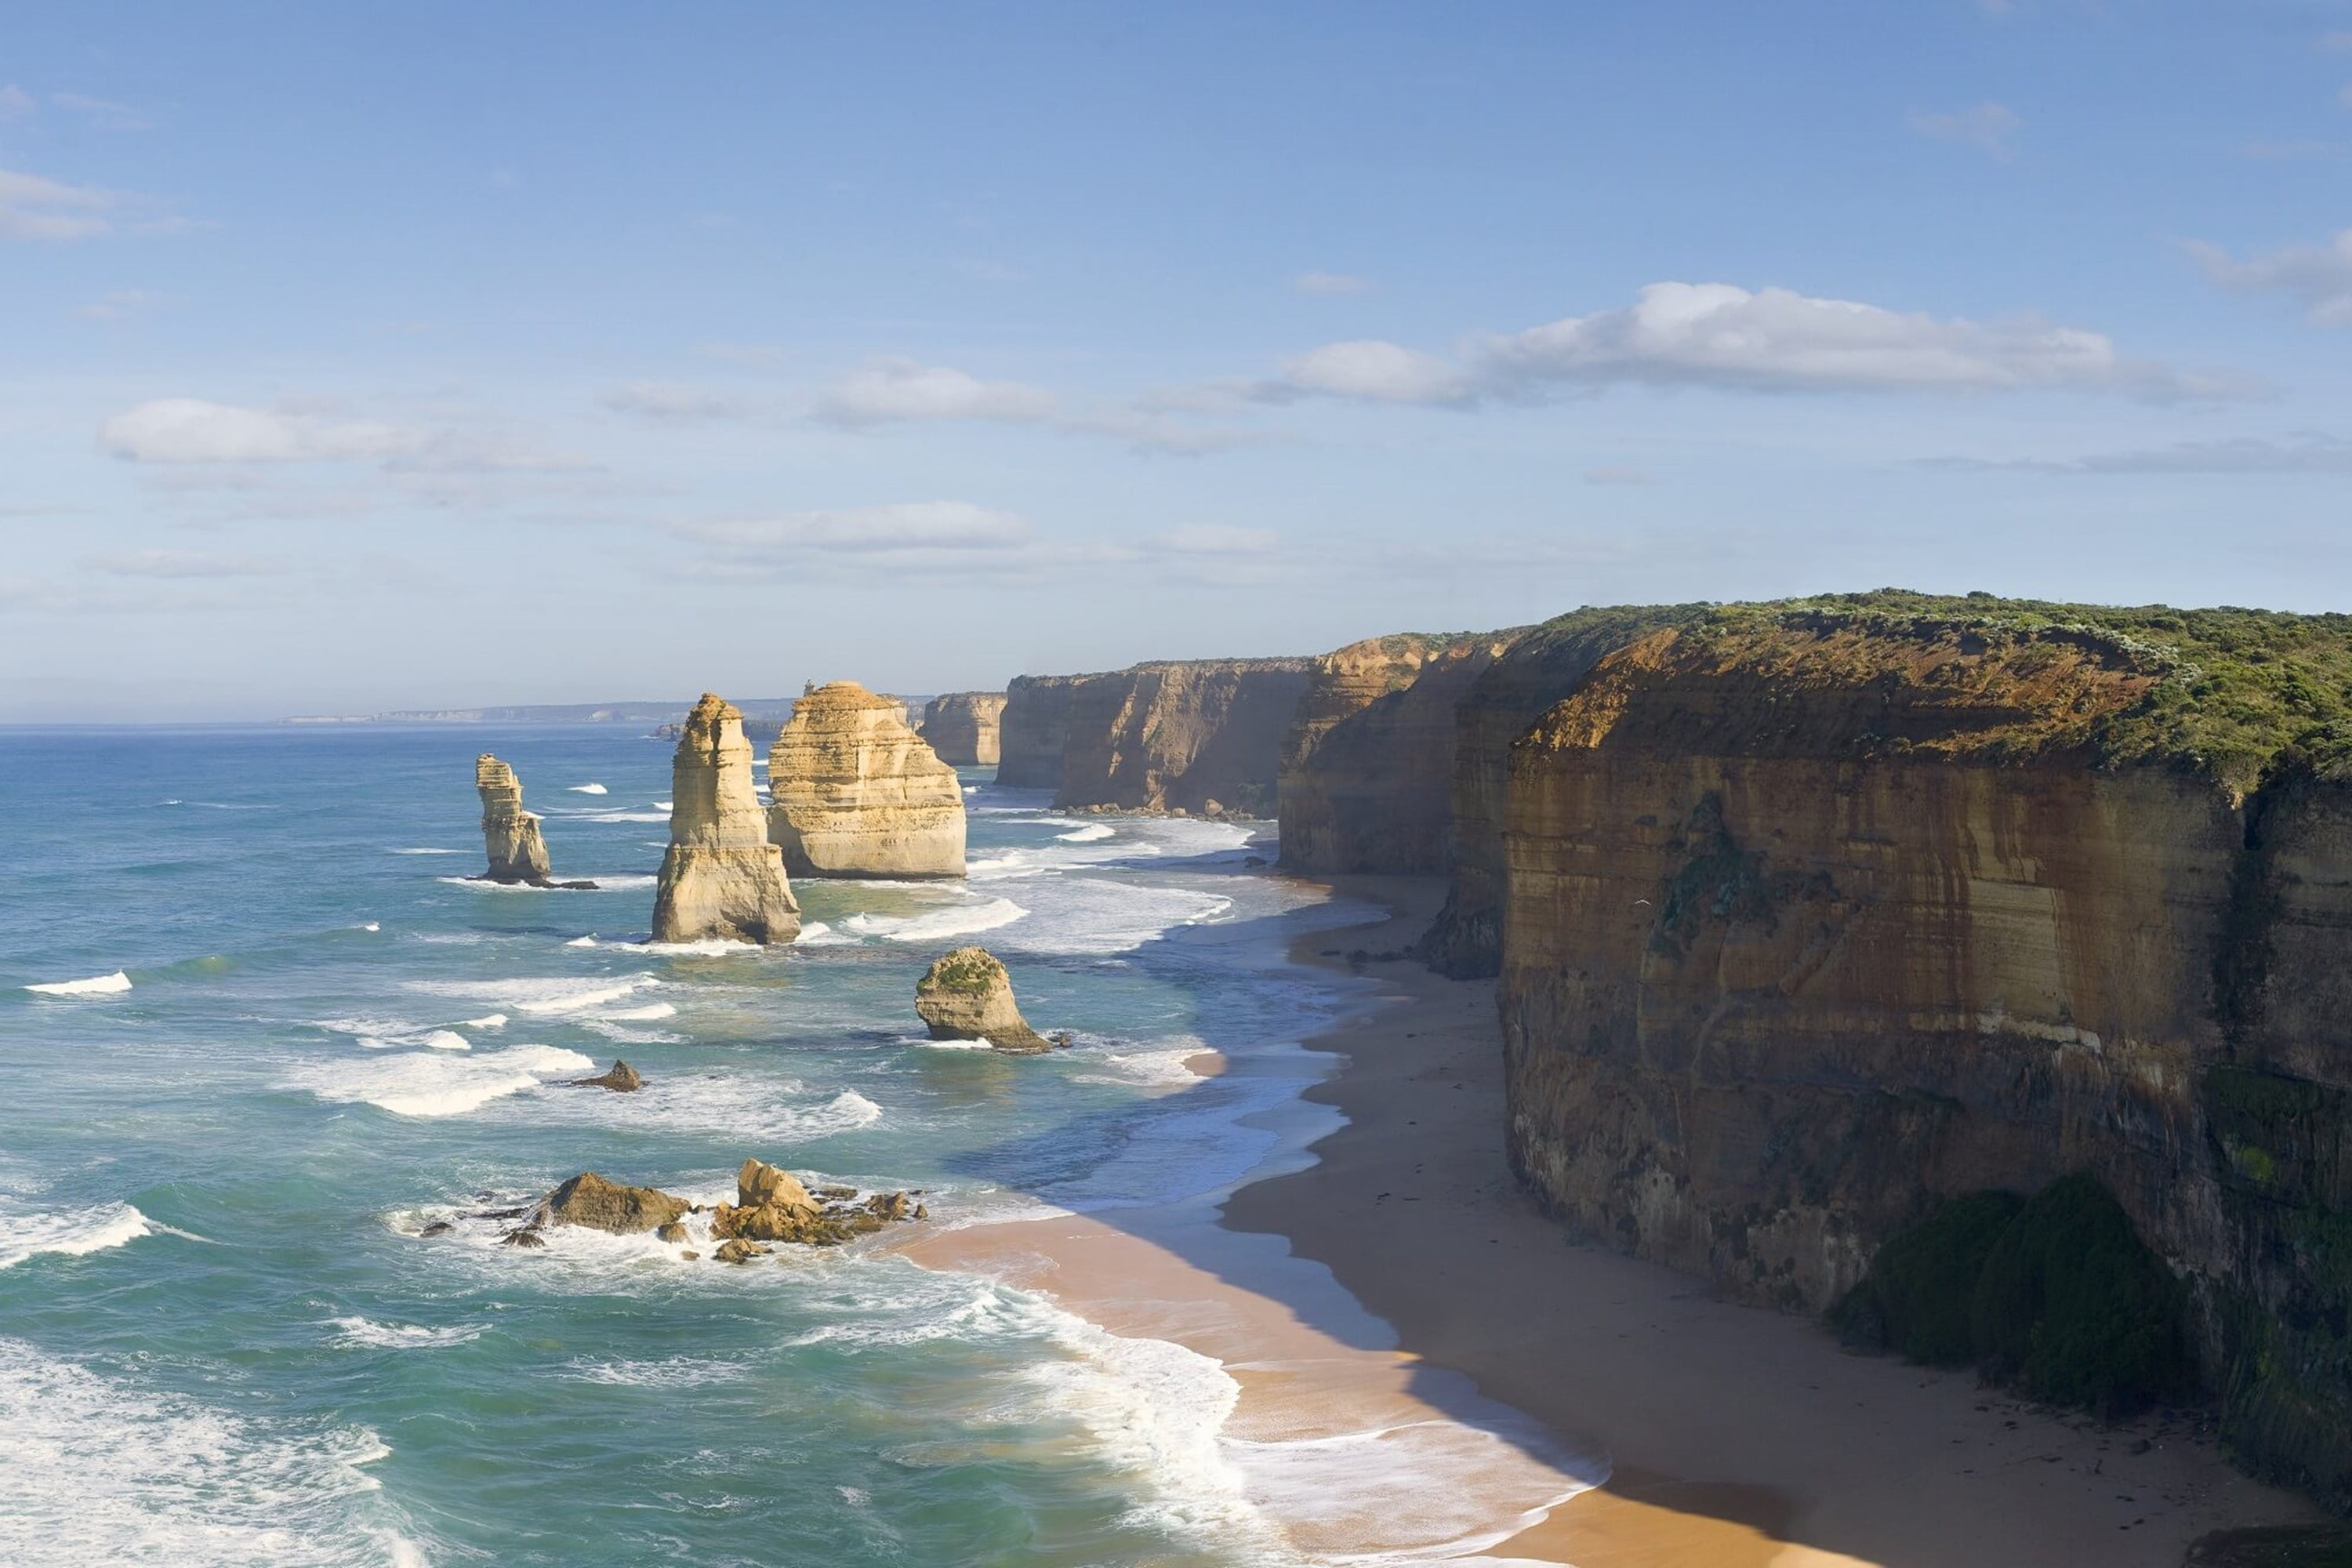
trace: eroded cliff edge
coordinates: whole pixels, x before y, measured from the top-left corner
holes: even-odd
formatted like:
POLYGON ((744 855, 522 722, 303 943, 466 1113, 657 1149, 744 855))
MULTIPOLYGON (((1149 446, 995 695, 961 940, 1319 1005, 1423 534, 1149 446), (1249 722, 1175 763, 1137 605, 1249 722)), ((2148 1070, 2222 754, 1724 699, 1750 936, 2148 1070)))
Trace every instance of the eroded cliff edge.
MULTIPOLYGON (((2112 611, 1884 594, 1797 605, 1646 612, 1552 658, 1589 658, 1575 688, 1506 752, 1503 787, 1469 804, 1497 811, 1509 1151, 1523 1176, 1576 1228, 1713 1279, 1743 1299, 1818 1310, 1860 1277, 1876 1244, 1944 1198, 1991 1186, 2023 1192, 2079 1169, 2098 1176, 2189 1290, 2204 1379, 2220 1394, 2225 1438, 2252 1467, 2352 1505, 2352 621, 2242 612, 2112 611)), ((1508 723, 1501 659, 1463 708, 1463 752, 1477 722, 1508 723)))

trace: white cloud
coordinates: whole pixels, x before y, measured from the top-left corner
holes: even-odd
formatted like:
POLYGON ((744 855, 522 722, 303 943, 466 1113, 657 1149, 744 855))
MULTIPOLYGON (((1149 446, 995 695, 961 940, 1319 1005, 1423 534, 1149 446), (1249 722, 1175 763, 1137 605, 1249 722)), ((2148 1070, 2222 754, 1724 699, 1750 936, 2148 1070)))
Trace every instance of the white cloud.
POLYGON ((2012 140, 2022 122, 2013 110, 1997 102, 1988 101, 1958 111, 1947 113, 1913 112, 1906 118, 1911 130, 1928 139, 1973 146, 1997 158, 2007 158, 2013 154, 2012 140))
POLYGON ((828 423, 854 426, 910 421, 975 420, 1036 424, 1052 416, 1055 405, 1051 393, 1021 383, 983 381, 950 367, 923 365, 907 359, 883 359, 838 378, 826 389, 816 408, 816 416, 828 423))
POLYGON ((113 322, 126 321, 167 302, 165 297, 144 289, 133 288, 110 291, 100 299, 78 309, 76 314, 85 320, 113 322))
POLYGON ((599 401, 606 409, 664 422, 692 423, 743 417, 754 411, 742 399, 703 387, 671 382, 637 381, 604 393, 599 401))
POLYGON ((149 400, 107 420, 98 434, 101 447, 124 460, 158 464, 249 464, 373 460, 393 473, 415 474, 576 471, 592 466, 583 458, 543 450, 501 431, 447 426, 425 428, 371 420, 344 418, 298 408, 260 409, 188 397, 149 400))
POLYGON ((1266 530, 1220 524, 1184 524, 1166 531, 1145 541, 1152 549, 1183 555, 1262 555, 1273 552, 1280 545, 1277 534, 1266 530))
POLYGON ((125 132, 149 129, 152 123, 138 110, 128 105, 73 92, 58 92, 51 95, 50 101, 58 107, 79 115, 93 125, 102 129, 125 132))
POLYGON ((1467 402, 1476 392, 1467 377, 1438 357, 1380 340, 1358 340, 1326 344, 1284 362, 1278 389, 1387 403, 1444 404, 1467 402))
POLYGON ((1297 276, 1294 285, 1302 291, 1314 294, 1335 295, 1362 294, 1373 291, 1378 286, 1372 279, 1364 277, 1319 271, 1309 271, 1297 276))
POLYGON ((1912 466, 1955 471, 2012 471, 2089 475, 2159 474, 2254 475, 2259 474, 2352 474, 2352 440, 2319 433, 2305 433, 2281 439, 2260 437, 2230 437, 2059 458, 1990 459, 1962 458, 1925 458, 1912 466))
POLYGON ((32 96, 15 84, 0 84, 0 123, 29 118, 37 112, 37 105, 32 96))
POLYGON ((2238 261, 2220 247, 2194 241, 2186 247, 2212 281, 2238 292, 2280 292, 2300 302, 2310 321, 2326 326, 2352 326, 2352 229, 2345 229, 2324 245, 2292 247, 2238 261))
POLYGON ((1034 539, 1034 529, 1018 515, 955 500, 788 513, 770 518, 683 522, 673 525, 677 533, 737 554, 757 556, 818 554, 874 556, 917 551, 976 552, 1021 549, 1034 539))
POLYGON ((86 557, 79 563, 84 569, 114 576, 166 579, 223 578, 274 575, 284 569, 279 563, 261 559, 149 548, 86 557))
POLYGON ((2221 395, 2220 384, 2123 356, 2104 334, 2024 319, 1984 323, 1798 294, 1786 289, 1662 282, 1642 288, 1633 305, 1467 342, 1454 362, 1380 341, 1329 344, 1286 363, 1280 379, 1250 389, 1259 400, 1284 401, 1311 393, 1386 403, 1462 405, 1490 398, 1521 399, 1625 384, 1697 386, 1758 392, 1969 392, 2065 388, 2160 397, 2221 395))
POLYGON ((0 170, 0 239, 36 241, 63 241, 92 237, 113 232, 115 225, 109 212, 120 204, 116 194, 89 187, 71 186, 29 174, 0 170))

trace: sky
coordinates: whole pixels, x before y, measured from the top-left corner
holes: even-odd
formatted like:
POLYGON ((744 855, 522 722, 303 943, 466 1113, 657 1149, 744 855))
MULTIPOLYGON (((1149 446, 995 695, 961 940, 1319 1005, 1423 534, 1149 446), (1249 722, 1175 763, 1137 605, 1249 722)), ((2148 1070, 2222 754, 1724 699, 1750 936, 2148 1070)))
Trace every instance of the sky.
POLYGON ((1255 5, 26 4, 0 29, 0 721, 250 719, 486 704, 793 693, 808 679, 924 693, 1164 658, 1312 653, 1390 631, 1500 628, 1591 604, 1766 597, 1891 585, 2111 602, 2352 610, 2352 2, 2011 0, 1255 5))

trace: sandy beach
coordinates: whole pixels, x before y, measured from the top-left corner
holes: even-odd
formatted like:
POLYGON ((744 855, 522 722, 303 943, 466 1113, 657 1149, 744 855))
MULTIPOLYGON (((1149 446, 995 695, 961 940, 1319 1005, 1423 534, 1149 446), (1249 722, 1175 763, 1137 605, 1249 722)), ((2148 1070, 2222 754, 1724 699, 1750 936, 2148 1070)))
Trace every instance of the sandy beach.
MULTIPOLYGON (((1364 1002, 1308 1047, 1338 1054, 1335 1072, 1307 1096, 1345 1115, 1306 1168, 1254 1180, 1213 1202, 939 1232, 908 1247, 919 1263, 989 1274, 1039 1291, 1114 1334, 1170 1340, 1222 1363, 1239 1388, 1223 1436, 1231 1443, 1311 1438, 1358 1463, 1399 1460, 1403 1492, 1316 1487, 1313 1474, 1254 1485, 1252 1500, 1301 1550, 1318 1554, 1407 1552, 1611 1568, 1811 1568, 1860 1563, 1902 1568, 2179 1563, 2189 1542, 2213 1529, 2318 1521, 2312 1505, 2233 1471, 2192 1417, 2158 1415, 2116 1428, 1978 1389, 1973 1376, 1843 1353, 1812 1320, 1715 1301, 1704 1281, 1570 1241, 1517 1185, 1504 1162, 1502 1095, 1491 984, 1446 982, 1407 961, 1368 964, 1364 1002)), ((1346 952, 1403 948, 1424 927, 1440 894, 1434 882, 1368 878, 1342 888, 1393 912, 1386 921, 1302 940, 1292 958, 1347 971, 1346 952)), ((1249 1071, 1239 1052, 1196 1064, 1202 1071, 1249 1071)))

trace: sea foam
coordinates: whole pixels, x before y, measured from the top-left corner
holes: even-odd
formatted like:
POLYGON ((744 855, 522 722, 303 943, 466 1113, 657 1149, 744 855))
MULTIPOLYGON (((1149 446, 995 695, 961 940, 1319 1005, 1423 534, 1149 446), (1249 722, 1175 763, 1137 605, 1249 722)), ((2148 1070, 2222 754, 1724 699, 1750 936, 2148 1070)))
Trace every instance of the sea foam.
POLYGON ((117 994, 131 990, 132 984, 126 973, 119 970, 108 974, 69 981, 25 984, 22 989, 31 993, 52 995, 90 995, 117 994))
POLYGON ((558 1047, 528 1044, 497 1051, 465 1054, 404 1052, 395 1056, 307 1063, 299 1068, 288 1082, 329 1103, 367 1103, 397 1115, 423 1118, 463 1115, 506 1096, 539 1088, 547 1080, 593 1074, 597 1065, 584 1055, 558 1047))
POLYGON ((1002 928, 1025 918, 1030 910, 1002 897, 940 909, 917 916, 889 917, 860 913, 843 921, 843 930, 863 936, 877 936, 898 943, 932 942, 949 938, 1002 928))
POLYGON ((116 1247, 154 1232, 146 1216, 133 1205, 117 1202, 74 1210, 26 1213, 0 1212, 0 1268, 11 1268, 37 1256, 47 1254, 79 1257, 116 1247))

